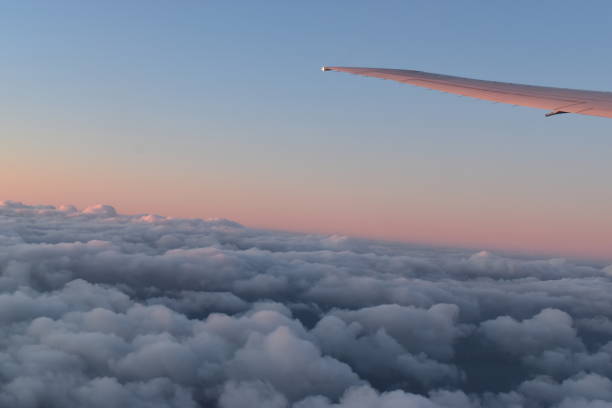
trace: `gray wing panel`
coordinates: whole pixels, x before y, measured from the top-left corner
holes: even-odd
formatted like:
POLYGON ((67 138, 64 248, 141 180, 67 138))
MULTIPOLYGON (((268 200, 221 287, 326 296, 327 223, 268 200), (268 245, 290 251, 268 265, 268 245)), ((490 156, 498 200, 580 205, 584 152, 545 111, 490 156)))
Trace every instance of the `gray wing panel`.
POLYGON ((391 80, 422 87, 465 96, 492 101, 549 110, 553 113, 565 112, 596 116, 612 117, 612 92, 605 92, 559 88, 536 86, 481 80, 408 70, 373 68, 343 67, 323 67, 323 71, 336 71, 391 80))

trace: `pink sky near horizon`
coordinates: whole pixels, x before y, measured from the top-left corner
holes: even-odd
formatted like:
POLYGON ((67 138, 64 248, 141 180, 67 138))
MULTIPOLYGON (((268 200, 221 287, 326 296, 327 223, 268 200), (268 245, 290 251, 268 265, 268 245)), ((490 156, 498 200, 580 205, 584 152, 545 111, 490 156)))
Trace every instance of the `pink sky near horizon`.
POLYGON ((356 189, 350 187, 304 183, 297 186, 256 177, 246 178, 232 183, 228 177, 207 177, 204 173, 196 180, 166 173, 166 179, 147 168, 129 173, 121 164, 110 170, 89 166, 85 161, 79 164, 53 163, 42 159, 26 164, 4 160, 0 166, 0 199, 8 199, 33 204, 72 204, 81 209, 99 203, 113 205, 121 214, 152 213, 175 217, 226 218, 254 227, 313 233, 336 234, 387 240, 482 249, 517 251, 529 254, 541 254, 611 260, 612 222, 606 208, 590 207, 588 211, 559 207, 553 210, 545 206, 521 205, 520 200, 507 201, 507 196, 500 200, 484 197, 467 199, 440 192, 407 198, 401 194, 374 195, 371 188, 356 189))

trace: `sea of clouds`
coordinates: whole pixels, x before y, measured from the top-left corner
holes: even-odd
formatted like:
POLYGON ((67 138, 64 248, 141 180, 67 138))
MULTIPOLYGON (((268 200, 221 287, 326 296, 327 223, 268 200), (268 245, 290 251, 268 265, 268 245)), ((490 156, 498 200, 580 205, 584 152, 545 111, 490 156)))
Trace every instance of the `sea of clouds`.
POLYGON ((99 205, 80 211, 73 207, 33 206, 9 201, 0 203, 0 407, 94 407, 349 408, 603 407, 612 407, 612 268, 557 259, 521 259, 459 250, 427 248, 330 236, 308 235, 251 229, 227 220, 174 219, 153 215, 120 215, 110 206, 99 205))

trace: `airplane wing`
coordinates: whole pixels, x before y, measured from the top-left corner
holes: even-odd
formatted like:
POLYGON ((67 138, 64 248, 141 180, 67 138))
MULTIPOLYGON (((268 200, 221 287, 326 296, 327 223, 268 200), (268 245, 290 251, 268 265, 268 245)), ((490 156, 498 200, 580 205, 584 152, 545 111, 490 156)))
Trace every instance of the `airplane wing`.
POLYGON ((322 71, 336 71, 391 80, 426 88, 491 101, 550 110, 545 116, 550 116, 562 113, 572 113, 595 116, 612 117, 612 92, 606 92, 547 87, 481 80, 423 72, 419 71, 394 69, 323 66, 322 71))

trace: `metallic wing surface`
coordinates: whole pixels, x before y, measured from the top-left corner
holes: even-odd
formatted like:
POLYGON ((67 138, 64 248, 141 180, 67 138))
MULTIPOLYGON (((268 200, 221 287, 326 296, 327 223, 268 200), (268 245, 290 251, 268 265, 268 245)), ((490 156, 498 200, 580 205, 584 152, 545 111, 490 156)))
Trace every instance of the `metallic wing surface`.
POLYGON ((322 67, 322 71, 336 71, 391 80, 426 88, 485 100, 548 110, 547 116, 563 113, 572 113, 595 116, 612 117, 612 92, 591 91, 518 84, 474 79, 409 70, 375 68, 341 67, 322 67))

